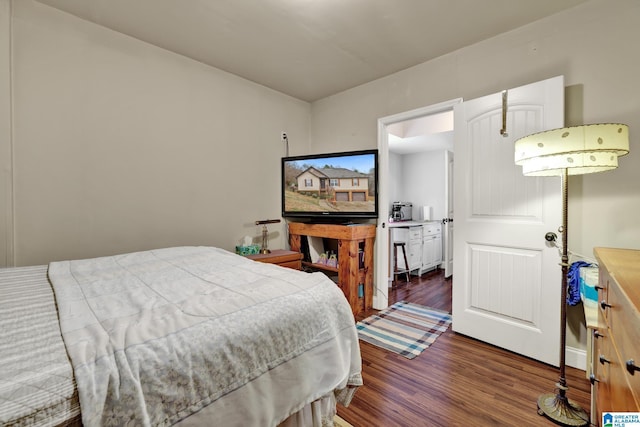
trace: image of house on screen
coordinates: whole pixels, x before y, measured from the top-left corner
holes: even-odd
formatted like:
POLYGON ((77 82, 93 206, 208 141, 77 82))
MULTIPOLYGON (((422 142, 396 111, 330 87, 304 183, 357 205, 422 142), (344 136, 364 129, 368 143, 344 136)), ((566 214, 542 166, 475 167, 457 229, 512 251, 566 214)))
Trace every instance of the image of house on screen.
POLYGON ((297 188, 298 192, 310 194, 316 194, 320 198, 324 198, 338 202, 365 202, 369 200, 369 175, 345 168, 331 167, 317 168, 313 167, 309 167, 297 176, 297 188))

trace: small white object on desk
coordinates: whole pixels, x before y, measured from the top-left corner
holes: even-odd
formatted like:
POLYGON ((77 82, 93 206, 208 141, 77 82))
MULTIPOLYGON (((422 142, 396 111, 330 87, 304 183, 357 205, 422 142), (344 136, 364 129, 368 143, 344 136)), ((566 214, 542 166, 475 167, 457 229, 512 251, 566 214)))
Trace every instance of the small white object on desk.
POLYGON ((431 221, 431 206, 425 206, 427 205, 423 206, 422 205, 421 214, 420 216, 423 221, 431 221))

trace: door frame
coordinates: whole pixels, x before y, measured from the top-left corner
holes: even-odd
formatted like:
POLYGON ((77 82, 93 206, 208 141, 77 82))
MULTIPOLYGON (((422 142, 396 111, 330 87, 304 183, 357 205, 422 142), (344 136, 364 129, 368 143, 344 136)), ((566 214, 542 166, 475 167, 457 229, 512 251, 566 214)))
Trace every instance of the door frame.
POLYGON ((375 258, 375 289, 373 303, 373 309, 383 309, 388 307, 388 290, 390 282, 389 267, 389 234, 388 230, 389 206, 389 144, 387 127, 393 124, 453 110, 454 106, 462 102, 463 98, 456 98, 451 100, 384 117, 378 119, 378 149, 379 153, 378 176, 378 204, 379 216, 377 227, 375 258))
POLYGON ((454 153, 446 150, 445 155, 445 172, 446 176, 445 189, 445 207, 446 221, 443 225, 443 245, 442 256, 445 274, 445 278, 451 277, 453 273, 453 244, 454 224, 453 219, 454 215, 453 206, 453 173, 454 153))

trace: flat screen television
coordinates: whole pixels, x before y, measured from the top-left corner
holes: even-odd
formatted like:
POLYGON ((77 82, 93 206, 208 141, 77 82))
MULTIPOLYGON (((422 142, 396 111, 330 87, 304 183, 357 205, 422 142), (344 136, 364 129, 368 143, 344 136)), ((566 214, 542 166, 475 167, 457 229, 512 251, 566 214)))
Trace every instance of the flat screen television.
POLYGON ((282 217, 320 221, 348 222, 353 219, 378 218, 377 192, 378 184, 378 150, 355 151, 308 155, 282 158, 282 217))

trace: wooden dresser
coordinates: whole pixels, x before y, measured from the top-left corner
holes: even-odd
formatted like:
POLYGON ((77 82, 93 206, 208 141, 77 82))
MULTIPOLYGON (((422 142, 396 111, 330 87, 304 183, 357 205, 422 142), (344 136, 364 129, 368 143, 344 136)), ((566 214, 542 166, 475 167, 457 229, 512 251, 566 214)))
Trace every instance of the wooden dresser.
POLYGON ((608 248, 595 248, 594 252, 599 264, 599 278, 598 295, 600 303, 598 314, 598 329, 595 333, 594 374, 592 380, 595 384, 593 396, 597 411, 597 420, 591 421, 600 426, 603 412, 640 412, 640 250, 632 250, 608 248))

